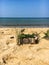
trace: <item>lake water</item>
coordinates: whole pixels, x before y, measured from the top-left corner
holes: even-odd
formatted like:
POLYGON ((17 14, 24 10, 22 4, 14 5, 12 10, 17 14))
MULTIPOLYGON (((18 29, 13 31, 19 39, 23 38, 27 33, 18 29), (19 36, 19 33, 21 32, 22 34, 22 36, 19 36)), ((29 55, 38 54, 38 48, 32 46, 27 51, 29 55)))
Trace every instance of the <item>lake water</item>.
POLYGON ((0 18, 0 26, 49 26, 49 18, 0 18))

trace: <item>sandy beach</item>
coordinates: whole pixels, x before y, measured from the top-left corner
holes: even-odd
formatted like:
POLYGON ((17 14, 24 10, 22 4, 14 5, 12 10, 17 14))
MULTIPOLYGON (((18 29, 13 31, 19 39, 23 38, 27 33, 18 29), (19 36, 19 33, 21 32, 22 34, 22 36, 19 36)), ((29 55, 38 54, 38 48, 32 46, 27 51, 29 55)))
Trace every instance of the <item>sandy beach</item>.
POLYGON ((47 30, 49 30, 49 28, 8 28, 8 27, 4 28, 2 27, 2 28, 0 28, 0 65, 49 65, 49 40, 43 39, 40 40, 39 44, 24 44, 19 46, 19 45, 17 45, 17 36, 18 34, 21 31, 21 29, 25 29, 25 31, 24 32, 25 34, 32 34, 33 32, 37 32, 40 33, 40 38, 42 38, 44 35, 43 32, 46 32, 47 30), (41 32, 41 33, 40 32, 41 32), (12 37, 12 38, 11 38, 12 37))

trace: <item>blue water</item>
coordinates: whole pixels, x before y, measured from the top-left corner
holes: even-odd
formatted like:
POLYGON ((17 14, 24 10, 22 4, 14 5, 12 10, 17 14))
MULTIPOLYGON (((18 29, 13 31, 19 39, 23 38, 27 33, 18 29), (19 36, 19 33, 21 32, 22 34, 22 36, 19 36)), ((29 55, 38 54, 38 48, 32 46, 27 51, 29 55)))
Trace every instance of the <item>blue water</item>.
POLYGON ((8 26, 14 26, 23 25, 27 25, 25 26, 29 25, 30 27, 30 25, 33 26, 34 24, 34 26, 38 25, 36 26, 40 25, 43 26, 41 25, 45 25, 49 26, 49 18, 0 18, 0 25, 5 26, 3 25, 8 26))

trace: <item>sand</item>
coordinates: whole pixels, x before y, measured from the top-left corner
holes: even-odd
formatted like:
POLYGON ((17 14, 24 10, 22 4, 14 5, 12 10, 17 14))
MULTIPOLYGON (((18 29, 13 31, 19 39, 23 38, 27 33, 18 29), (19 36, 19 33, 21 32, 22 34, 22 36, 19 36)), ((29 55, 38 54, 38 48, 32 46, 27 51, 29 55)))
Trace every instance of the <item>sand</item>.
POLYGON ((30 33, 28 34, 32 34, 32 32, 36 32, 40 33, 41 31, 40 38, 41 39, 39 43, 40 44, 25 44, 18 46, 17 43, 17 36, 20 32, 21 29, 24 29, 22 28, 10 28, 6 27, 8 28, 0 28, 0 65, 49 65, 49 40, 43 39, 41 38, 44 36, 43 32, 46 32, 49 28, 25 28, 24 34, 25 33, 26 34, 30 33), (11 37, 15 37, 13 38, 11 40, 11 37))

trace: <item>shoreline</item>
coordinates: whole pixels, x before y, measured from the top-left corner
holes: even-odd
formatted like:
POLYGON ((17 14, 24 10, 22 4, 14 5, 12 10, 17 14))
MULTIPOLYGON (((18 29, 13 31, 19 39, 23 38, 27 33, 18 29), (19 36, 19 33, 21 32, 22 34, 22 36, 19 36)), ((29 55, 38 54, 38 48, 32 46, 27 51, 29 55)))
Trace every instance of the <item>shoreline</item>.
POLYGON ((24 27, 29 28, 45 28, 49 27, 49 25, 47 24, 43 25, 45 24, 40 25, 42 24, 35 24, 37 25, 31 24, 24 24, 26 25, 22 24, 18 24, 16 25, 0 25, 0 27, 10 27, 14 28, 12 27, 16 28, 14 27, 26 28, 24 27))

